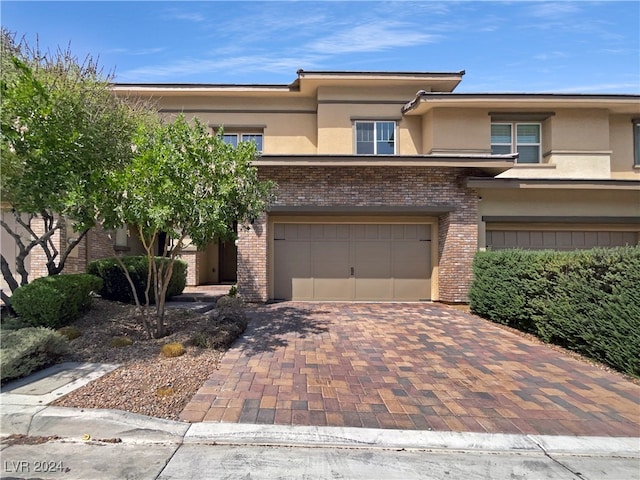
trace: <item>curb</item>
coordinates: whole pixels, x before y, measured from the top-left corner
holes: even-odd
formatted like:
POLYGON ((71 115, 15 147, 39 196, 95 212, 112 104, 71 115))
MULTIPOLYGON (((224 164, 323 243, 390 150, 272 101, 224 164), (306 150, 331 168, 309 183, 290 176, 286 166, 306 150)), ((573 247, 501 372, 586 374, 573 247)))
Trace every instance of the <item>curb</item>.
POLYGON ((245 445, 332 448, 411 450, 459 452, 589 456, 640 459, 640 437, 586 437, 498 434, 461 432, 401 430, 342 427, 267 425, 205 422, 192 424, 178 421, 160 419, 118 410, 85 410, 62 407, 13 406, 0 414, 3 434, 19 433, 31 436, 58 436, 70 440, 119 438, 124 443, 146 444, 223 445, 245 445), (14 429, 21 424, 24 428, 14 429))

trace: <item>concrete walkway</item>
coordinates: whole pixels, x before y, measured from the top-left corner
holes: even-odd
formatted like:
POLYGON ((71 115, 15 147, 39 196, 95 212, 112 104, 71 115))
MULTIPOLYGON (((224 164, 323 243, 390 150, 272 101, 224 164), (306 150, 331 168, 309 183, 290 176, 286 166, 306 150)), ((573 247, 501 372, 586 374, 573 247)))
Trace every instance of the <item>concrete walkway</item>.
POLYGON ((574 358, 563 352, 509 331, 477 317, 443 305, 424 303, 306 303, 287 302, 254 308, 247 331, 224 356, 220 365, 183 411, 181 418, 188 421, 255 423, 260 424, 333 426, 533 435, 611 436, 640 436, 640 386, 619 375, 574 358))

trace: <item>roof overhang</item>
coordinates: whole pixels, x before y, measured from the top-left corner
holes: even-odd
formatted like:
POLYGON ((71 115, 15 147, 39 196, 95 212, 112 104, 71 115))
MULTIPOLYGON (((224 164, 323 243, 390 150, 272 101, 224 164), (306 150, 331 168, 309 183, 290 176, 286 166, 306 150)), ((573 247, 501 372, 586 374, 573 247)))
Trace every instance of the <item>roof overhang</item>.
POLYGON ((513 93, 491 94, 469 93, 444 93, 418 92, 415 98, 406 104, 402 109, 403 115, 422 115, 435 108, 445 107, 452 108, 484 108, 493 111, 504 109, 501 114, 509 110, 523 112, 542 111, 551 112, 555 109, 564 108, 595 108, 606 109, 614 113, 631 114, 640 114, 640 95, 554 94, 535 94, 513 93))
POLYGON ((406 216, 442 214, 452 212, 456 210, 455 205, 446 204, 441 205, 421 206, 346 206, 342 205, 334 206, 319 206, 315 205, 299 206, 272 206, 268 209, 268 213, 272 215, 285 216, 388 216, 406 216))
POLYGON ((630 179, 581 179, 559 178, 546 179, 498 178, 470 177, 467 180, 467 186, 476 189, 559 189, 598 190, 632 190, 636 191, 640 194, 640 180, 630 179))
POLYGON ((298 94, 304 96, 315 96, 319 86, 344 87, 356 87, 360 88, 380 86, 385 87, 412 87, 418 89, 427 89, 431 91, 450 92, 454 90, 461 81, 465 71, 453 72, 383 72, 361 71, 310 71, 298 70, 296 79, 291 84, 220 84, 196 83, 192 84, 184 83, 113 83, 110 89, 118 95, 136 97, 189 96, 197 95, 226 96, 262 96, 298 94))
POLYGON ((358 166, 387 166, 398 167, 402 166, 429 167, 479 168, 494 174, 501 173, 508 170, 514 166, 518 154, 498 155, 338 155, 317 155, 313 154, 291 155, 263 154, 252 163, 257 166, 326 166, 335 167, 358 166))

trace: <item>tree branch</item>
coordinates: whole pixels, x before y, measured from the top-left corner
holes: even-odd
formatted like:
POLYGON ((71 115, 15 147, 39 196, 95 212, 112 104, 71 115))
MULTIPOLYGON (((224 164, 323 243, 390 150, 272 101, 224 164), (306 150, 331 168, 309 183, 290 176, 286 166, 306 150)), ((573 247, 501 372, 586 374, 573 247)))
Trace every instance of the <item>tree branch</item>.
MULTIPOLYGON (((3 277, 9 288, 12 293, 19 287, 18 283, 12 273, 9 265, 4 255, 0 255, 0 269, 2 273, 3 277)), ((7 304, 7 302, 4 298, 4 291, 2 300, 7 304)))

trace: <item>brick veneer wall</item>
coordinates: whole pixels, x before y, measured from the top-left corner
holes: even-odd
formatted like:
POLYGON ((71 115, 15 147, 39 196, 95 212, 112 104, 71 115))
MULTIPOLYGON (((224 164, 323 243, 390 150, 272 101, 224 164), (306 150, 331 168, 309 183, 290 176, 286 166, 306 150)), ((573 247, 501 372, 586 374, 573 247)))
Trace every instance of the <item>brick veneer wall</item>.
MULTIPOLYGON (((455 211, 439 216, 439 282, 440 300, 444 302, 466 302, 471 279, 471 265, 477 246, 477 218, 478 198, 475 192, 465 187, 465 180, 467 176, 483 174, 472 169, 436 167, 262 167, 259 171, 262 178, 273 179, 278 185, 276 206, 291 206, 455 206, 455 211)), ((238 281, 240 292, 248 301, 266 301, 268 296, 268 249, 267 215, 263 215, 247 230, 240 228, 238 250, 238 281)))

